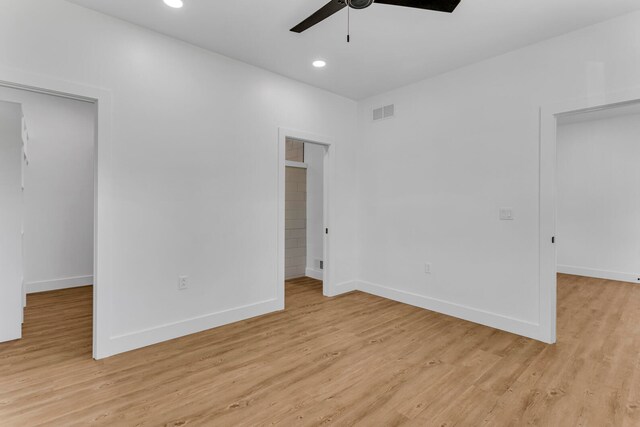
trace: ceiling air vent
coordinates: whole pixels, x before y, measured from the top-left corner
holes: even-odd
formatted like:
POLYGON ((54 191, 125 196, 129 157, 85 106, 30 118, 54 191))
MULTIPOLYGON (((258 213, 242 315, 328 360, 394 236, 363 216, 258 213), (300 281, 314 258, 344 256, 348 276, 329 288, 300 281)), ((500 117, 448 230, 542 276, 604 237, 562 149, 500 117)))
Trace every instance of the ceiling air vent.
POLYGON ((373 121, 377 121, 386 119, 394 117, 395 113, 395 106, 394 104, 390 104, 382 107, 376 108, 373 109, 373 121))

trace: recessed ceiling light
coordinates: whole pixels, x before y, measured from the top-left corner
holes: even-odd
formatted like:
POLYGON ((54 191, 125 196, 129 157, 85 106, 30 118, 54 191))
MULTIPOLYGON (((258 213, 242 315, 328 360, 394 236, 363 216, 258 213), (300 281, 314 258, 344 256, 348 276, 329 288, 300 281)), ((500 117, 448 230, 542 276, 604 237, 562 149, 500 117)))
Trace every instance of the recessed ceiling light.
POLYGON ((164 0, 164 3, 168 6, 172 7, 173 8, 182 8, 184 4, 183 1, 184 0, 164 0))
POLYGON ((326 61, 322 60, 316 60, 311 64, 315 67, 318 68, 322 68, 326 66, 326 61))

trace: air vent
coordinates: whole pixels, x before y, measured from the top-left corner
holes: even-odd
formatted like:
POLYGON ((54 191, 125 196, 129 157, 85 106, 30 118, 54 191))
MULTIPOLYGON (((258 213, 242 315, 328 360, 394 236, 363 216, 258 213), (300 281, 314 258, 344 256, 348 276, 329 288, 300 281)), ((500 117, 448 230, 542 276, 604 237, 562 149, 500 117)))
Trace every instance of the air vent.
POLYGON ((383 107, 384 111, 384 118, 389 118, 394 116, 395 110, 395 106, 392 104, 383 107))
POLYGON ((373 109, 373 121, 377 121, 386 119, 394 117, 395 113, 395 106, 394 104, 390 104, 382 107, 376 108, 373 109))

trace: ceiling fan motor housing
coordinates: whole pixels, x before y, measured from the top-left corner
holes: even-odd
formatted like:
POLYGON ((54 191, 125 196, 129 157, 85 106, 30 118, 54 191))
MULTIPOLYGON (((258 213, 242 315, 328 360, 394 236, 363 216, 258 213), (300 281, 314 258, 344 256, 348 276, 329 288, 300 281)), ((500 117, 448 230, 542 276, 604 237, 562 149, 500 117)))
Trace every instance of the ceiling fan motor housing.
POLYGON ((363 9, 370 6, 374 1, 375 0, 347 0, 349 6, 354 9, 363 9))

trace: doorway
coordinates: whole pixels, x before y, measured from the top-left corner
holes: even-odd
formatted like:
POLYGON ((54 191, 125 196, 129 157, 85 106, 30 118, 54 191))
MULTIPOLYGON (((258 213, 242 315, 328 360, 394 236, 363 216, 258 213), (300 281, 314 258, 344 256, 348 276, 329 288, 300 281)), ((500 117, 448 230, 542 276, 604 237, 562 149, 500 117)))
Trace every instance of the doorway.
POLYGON ((640 103, 583 113, 563 115, 558 118, 557 143, 557 273, 623 282, 640 283, 640 167, 640 103))
POLYGON ((563 130, 559 131, 559 126, 593 117, 613 117, 622 108, 638 109, 640 102, 640 90, 629 90, 596 97, 574 100, 543 107, 541 111, 540 168, 540 312, 539 331, 540 339, 548 343, 556 343, 557 301, 558 246, 563 238, 558 232, 558 136, 563 134, 563 130))
POLYGON ((331 157, 331 141, 325 137, 288 129, 280 129, 279 142, 279 178, 278 203, 279 207, 278 224, 278 298, 284 309, 284 298, 285 280, 308 277, 322 282, 323 295, 332 296, 330 248, 330 214, 329 205, 330 199, 329 176, 331 157))
MULTIPOLYGON (((93 295, 93 338, 91 342, 93 356, 97 357, 96 334, 97 325, 95 309, 97 302, 95 263, 96 256, 97 146, 98 109, 96 99, 15 83, 0 82, 0 102, 18 106, 19 116, 12 126, 18 129, 18 155, 2 159, 18 166, 18 181, 3 189, 19 195, 13 199, 17 220, 12 223, 9 232, 21 236, 18 245, 3 245, 1 262, 16 274, 7 281, 5 287, 15 298, 3 299, 1 310, 12 314, 6 318, 3 314, 3 333, 5 328, 12 333, 0 336, 2 342, 21 338, 24 309, 28 301, 51 298, 72 288, 86 287, 83 295, 93 295)), ((5 145, 17 142, 4 139, 5 145)))

